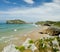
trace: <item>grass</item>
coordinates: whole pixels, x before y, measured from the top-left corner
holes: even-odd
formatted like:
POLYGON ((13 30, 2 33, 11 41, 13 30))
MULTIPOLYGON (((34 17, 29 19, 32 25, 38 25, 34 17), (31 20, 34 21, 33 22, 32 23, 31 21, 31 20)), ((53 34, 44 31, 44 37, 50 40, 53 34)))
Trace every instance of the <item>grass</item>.
POLYGON ((42 25, 45 24, 49 24, 55 26, 60 27, 60 21, 39 21, 34 24, 40 25, 38 24, 42 25))

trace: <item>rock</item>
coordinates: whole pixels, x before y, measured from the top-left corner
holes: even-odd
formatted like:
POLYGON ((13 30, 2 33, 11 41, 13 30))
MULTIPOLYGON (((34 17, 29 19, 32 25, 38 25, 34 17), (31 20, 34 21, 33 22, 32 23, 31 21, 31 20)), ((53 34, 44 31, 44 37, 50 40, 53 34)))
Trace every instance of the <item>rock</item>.
POLYGON ((19 52, 19 50, 16 50, 15 45, 13 44, 11 44, 5 47, 4 48, 2 52, 19 52))
POLYGON ((36 51, 37 47, 33 44, 35 43, 30 43, 28 42, 32 39, 28 38, 27 38, 25 42, 24 41, 23 46, 26 48, 24 49, 28 49, 28 48, 32 50, 34 52, 35 49, 36 51))
POLYGON ((48 27, 50 28, 44 29, 42 33, 44 34, 48 34, 52 36, 58 36, 60 33, 60 29, 52 27, 48 27))

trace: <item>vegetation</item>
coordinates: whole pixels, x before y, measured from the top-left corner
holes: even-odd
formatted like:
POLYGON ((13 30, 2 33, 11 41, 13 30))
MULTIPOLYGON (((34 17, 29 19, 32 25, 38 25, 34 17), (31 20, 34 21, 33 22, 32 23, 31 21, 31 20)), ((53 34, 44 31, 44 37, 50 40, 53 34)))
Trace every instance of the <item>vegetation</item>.
POLYGON ((19 46, 21 47, 14 47, 17 49, 21 51, 22 52, 26 49, 25 48, 24 46, 19 46))
POLYGON ((39 21, 35 23, 37 24, 41 24, 41 25, 45 24, 49 24, 55 26, 59 26, 60 28, 60 21, 39 21))
POLYGON ((6 23, 9 24, 25 24, 26 22, 22 20, 7 20, 6 23))
POLYGON ((60 22, 56 22, 56 23, 53 24, 60 27, 60 22))
MULTIPOLYGON (((33 42, 37 48, 38 52, 49 52, 50 51, 50 52, 60 52, 60 36, 54 36, 53 38, 51 35, 50 37, 45 37, 45 38, 39 39, 34 42, 33 42)), ((20 47, 15 47, 16 49, 20 50, 20 52, 34 52, 32 51, 33 48, 32 49, 30 49, 31 45, 29 45, 27 49, 26 50, 24 46, 20 46, 20 47)), ((32 42, 32 40, 29 41, 32 42)), ((29 43, 30 44, 30 43, 29 43)))
POLYGON ((36 47, 38 48, 39 52, 49 52, 47 51, 55 52, 60 51, 59 47, 60 48, 59 42, 60 44, 60 37, 58 36, 56 37, 50 38, 46 38, 40 39, 36 41, 35 42, 36 47))
POLYGON ((29 43, 32 44, 33 42, 33 40, 29 40, 29 43))
POLYGON ((31 49, 33 42, 34 44, 33 40, 29 40, 28 42, 28 46, 26 43, 26 47, 22 45, 23 46, 16 46, 15 48, 20 51, 22 52, 26 52, 28 49, 28 52, 33 50, 31 50, 31 49))

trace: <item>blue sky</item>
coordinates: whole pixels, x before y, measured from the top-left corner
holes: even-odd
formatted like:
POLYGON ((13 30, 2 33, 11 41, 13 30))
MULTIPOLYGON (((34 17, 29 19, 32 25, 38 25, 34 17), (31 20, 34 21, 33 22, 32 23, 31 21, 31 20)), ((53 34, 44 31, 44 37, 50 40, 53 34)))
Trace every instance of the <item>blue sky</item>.
POLYGON ((30 4, 28 0, 25 1, 25 0, 0 0, 0 10, 7 10, 11 8, 16 8, 16 7, 25 8, 28 7, 29 9, 30 7, 36 7, 43 4, 43 2, 52 2, 52 0, 33 0, 33 2, 30 1, 31 3, 30 4), (28 1, 28 2, 27 2, 28 1), (34 2, 34 3, 33 3, 34 2))
POLYGON ((30 22, 43 21, 47 20, 60 21, 60 0, 0 0, 0 21, 4 20, 5 22, 5 20, 14 19, 20 19, 30 22))

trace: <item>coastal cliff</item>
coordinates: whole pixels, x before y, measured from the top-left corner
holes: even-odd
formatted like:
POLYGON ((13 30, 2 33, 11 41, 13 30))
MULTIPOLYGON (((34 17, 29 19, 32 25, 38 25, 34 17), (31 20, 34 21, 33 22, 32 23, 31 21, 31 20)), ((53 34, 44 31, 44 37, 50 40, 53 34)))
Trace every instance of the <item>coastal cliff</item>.
POLYGON ((8 20, 7 19, 6 24, 26 24, 26 22, 22 20, 8 20))

